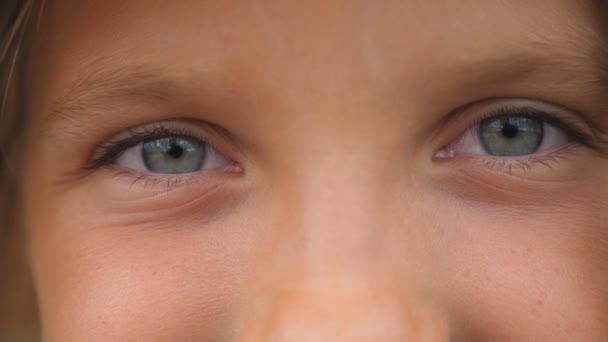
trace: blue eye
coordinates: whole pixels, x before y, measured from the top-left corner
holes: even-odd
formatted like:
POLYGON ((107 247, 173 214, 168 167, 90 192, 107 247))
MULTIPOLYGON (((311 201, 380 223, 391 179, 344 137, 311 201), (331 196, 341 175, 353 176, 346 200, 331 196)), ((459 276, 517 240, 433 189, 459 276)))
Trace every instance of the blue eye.
POLYGON ((482 104, 477 107, 469 109, 468 113, 481 115, 486 114, 487 118, 470 127, 457 138, 434 155, 438 158, 450 158, 458 156, 488 156, 502 158, 514 158, 532 156, 561 147, 573 141, 583 141, 576 137, 582 134, 576 130, 576 124, 568 124, 575 116, 558 107, 524 100, 506 100, 504 105, 500 102, 493 105, 482 104))
POLYGON ((221 169, 229 167, 231 163, 227 158, 206 143, 198 139, 190 137, 170 136, 147 139, 133 147, 126 149, 116 161, 117 165, 136 170, 156 174, 184 174, 198 172, 211 169, 221 169))
POLYGON ((200 171, 205 161, 206 155, 206 146, 202 143, 193 139, 172 137, 170 138, 161 138, 148 141, 143 143, 141 149, 143 162, 148 171, 156 173, 167 174, 176 174, 191 173, 200 171))
POLYGON ((484 151, 488 154, 494 156, 508 157, 517 156, 525 156, 537 152, 543 141, 544 135, 544 125, 542 120, 532 118, 512 116, 510 117, 489 118, 480 123, 479 128, 479 138, 484 151))

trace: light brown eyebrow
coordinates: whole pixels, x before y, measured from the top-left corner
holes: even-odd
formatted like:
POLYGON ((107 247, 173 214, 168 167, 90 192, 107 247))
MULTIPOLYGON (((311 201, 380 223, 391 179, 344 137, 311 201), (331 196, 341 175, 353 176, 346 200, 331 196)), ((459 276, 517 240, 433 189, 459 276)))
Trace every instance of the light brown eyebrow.
MULTIPOLYGON (((45 117, 45 127, 59 121, 77 122, 85 113, 89 115, 93 112, 108 112, 116 105, 126 101, 136 102, 169 102, 185 93, 192 92, 192 88, 207 89, 212 94, 229 92, 231 89, 221 89, 221 73, 210 73, 203 70, 182 70, 174 66, 148 67, 134 66, 127 64, 116 66, 102 57, 89 64, 66 92, 55 101, 50 112, 45 117)), ((579 93, 586 93, 587 97, 604 97, 608 92, 608 50, 599 35, 593 39, 587 39, 580 41, 572 40, 568 46, 558 46, 550 39, 538 39, 516 49, 506 49, 510 54, 502 54, 498 51, 491 56, 483 56, 450 64, 446 63, 446 72, 461 77, 462 86, 478 87, 484 84, 491 85, 497 82, 506 82, 520 80, 543 74, 552 75, 564 81, 564 84, 552 85, 572 89, 579 93)))
POLYGON ((198 104, 201 98, 223 98, 231 96, 225 86, 217 86, 221 80, 218 74, 203 70, 192 70, 163 67, 152 67, 126 64, 120 65, 112 61, 105 60, 103 56, 87 67, 83 68, 79 76, 49 105, 49 109, 41 113, 40 133, 65 130, 66 124, 73 127, 82 127, 81 123, 99 116, 106 118, 108 113, 124 112, 126 106, 133 107, 138 107, 143 105, 152 106, 167 104, 174 104, 178 101, 184 101, 190 98, 195 98, 198 104))
POLYGON ((480 83, 492 84, 496 82, 505 82, 532 79, 530 80, 547 79, 559 80, 563 82, 559 84, 541 84, 547 87, 563 88, 576 90, 580 94, 590 98, 601 96, 608 93, 608 54, 604 51, 596 50, 591 53, 579 53, 575 48, 573 53, 564 53, 553 48, 549 45, 539 42, 536 48, 530 48, 526 51, 505 56, 494 56, 484 60, 468 62, 453 66, 458 69, 460 75, 479 77, 472 83, 473 87, 480 83))
MULTIPOLYGON (((182 79, 174 77, 163 69, 149 69, 127 66, 117 68, 107 68, 101 67, 97 70, 85 74, 77 81, 61 96, 54 103, 51 117, 61 116, 67 112, 77 112, 82 109, 93 108, 101 108, 112 99, 123 98, 132 98, 144 100, 168 100, 185 88, 182 79)), ((566 56, 555 54, 545 56, 537 54, 521 53, 468 63, 449 66, 464 74, 480 74, 487 75, 493 79, 500 79, 521 78, 532 73, 553 73, 562 75, 580 83, 608 89, 608 68, 603 64, 608 64, 608 59, 597 58, 595 62, 583 59, 576 56, 566 56)), ((206 82, 217 79, 217 75, 202 75, 206 82)), ((539 50, 546 48, 539 45, 539 50)))
POLYGON ((103 67, 103 61, 99 61, 100 67, 96 69, 84 68, 90 72, 84 74, 69 87, 67 91, 55 101, 46 121, 53 121, 83 112, 89 112, 96 109, 102 109, 117 100, 123 98, 131 98, 144 101, 156 101, 169 99, 172 92, 176 91, 176 83, 162 77, 163 72, 159 70, 145 70, 138 67, 108 68, 103 67))

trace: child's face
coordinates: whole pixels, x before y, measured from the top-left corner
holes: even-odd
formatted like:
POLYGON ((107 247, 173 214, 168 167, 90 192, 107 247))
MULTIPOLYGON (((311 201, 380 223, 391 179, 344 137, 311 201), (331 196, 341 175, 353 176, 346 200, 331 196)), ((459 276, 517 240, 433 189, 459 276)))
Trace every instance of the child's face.
POLYGON ((601 2, 572 0, 538 1, 323 1, 71 1, 48 1, 32 43, 27 96, 29 123, 24 186, 32 262, 47 341, 341 340, 400 341, 598 341, 608 339, 608 153, 601 130, 608 131, 601 2))

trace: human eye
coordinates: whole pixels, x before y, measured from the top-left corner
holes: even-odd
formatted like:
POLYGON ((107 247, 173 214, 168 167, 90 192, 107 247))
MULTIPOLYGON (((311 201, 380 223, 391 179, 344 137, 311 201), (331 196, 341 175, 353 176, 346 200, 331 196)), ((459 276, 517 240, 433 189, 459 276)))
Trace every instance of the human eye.
POLYGON ((591 125, 576 113, 557 106, 530 100, 504 100, 491 103, 484 103, 463 110, 462 116, 474 118, 472 123, 455 139, 450 142, 435 154, 435 158, 439 160, 447 160, 460 157, 479 158, 484 159, 493 167, 506 167, 512 173, 514 165, 527 172, 537 164, 548 166, 561 160, 568 154, 574 153, 571 148, 584 146, 593 149, 597 147, 597 137, 591 125))
POLYGON ((98 146, 87 169, 97 169, 103 167, 118 168, 127 172, 139 173, 139 177, 175 177, 186 176, 205 171, 218 170, 234 172, 239 170, 238 165, 210 143, 205 135, 197 125, 179 122, 161 122, 133 128, 121 133, 98 146))

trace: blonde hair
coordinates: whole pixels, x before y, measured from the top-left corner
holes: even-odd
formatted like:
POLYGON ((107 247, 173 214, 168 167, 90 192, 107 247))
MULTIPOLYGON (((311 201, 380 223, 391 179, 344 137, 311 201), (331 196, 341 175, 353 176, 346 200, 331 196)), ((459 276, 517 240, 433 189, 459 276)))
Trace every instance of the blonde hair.
POLYGON ((0 340, 34 341, 39 339, 34 296, 28 270, 23 246, 22 235, 16 227, 18 222, 19 198, 18 184, 19 164, 18 146, 24 130, 24 117, 21 112, 22 108, 21 67, 23 52, 23 43, 28 19, 32 12, 35 0, 1 0, 0 5, 0 340))

